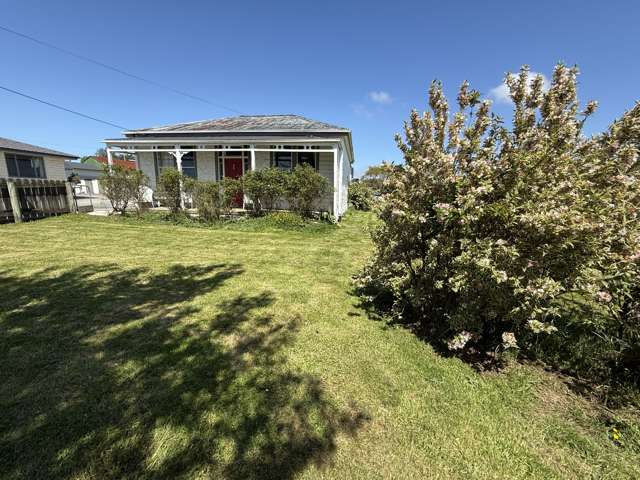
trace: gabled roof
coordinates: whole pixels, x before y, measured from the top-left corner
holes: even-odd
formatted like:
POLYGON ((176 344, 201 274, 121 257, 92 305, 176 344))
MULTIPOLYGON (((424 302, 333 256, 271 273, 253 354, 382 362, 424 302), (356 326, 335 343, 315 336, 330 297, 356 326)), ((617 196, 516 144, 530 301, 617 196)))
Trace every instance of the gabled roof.
POLYGON ((124 134, 149 134, 180 133, 221 133, 244 132, 327 132, 350 133, 350 130, 342 127, 296 115, 289 114, 285 115, 245 115, 177 124, 125 131, 124 134))
POLYGON ((70 154, 21 142, 18 141, 0 137, 0 150, 8 150, 54 156, 58 156, 73 159, 78 158, 77 155, 70 154))

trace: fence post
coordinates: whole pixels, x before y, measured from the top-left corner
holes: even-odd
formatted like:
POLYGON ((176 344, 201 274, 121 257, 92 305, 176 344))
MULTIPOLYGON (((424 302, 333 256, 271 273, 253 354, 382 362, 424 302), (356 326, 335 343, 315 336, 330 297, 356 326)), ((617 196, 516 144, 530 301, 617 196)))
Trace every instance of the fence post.
POLYGON ((71 213, 77 213, 77 212, 74 200, 73 189, 70 182, 65 182, 66 192, 67 202, 70 214, 71 213))
POLYGON ((9 180, 7 182, 7 186, 11 205, 15 224, 16 223, 21 223, 22 221, 21 210, 20 206, 19 197, 15 183, 9 180))

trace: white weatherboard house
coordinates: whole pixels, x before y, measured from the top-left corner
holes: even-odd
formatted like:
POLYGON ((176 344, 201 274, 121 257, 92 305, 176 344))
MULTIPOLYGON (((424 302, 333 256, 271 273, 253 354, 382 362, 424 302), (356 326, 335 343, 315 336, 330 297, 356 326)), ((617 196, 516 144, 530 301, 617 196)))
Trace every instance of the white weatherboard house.
POLYGON ((351 130, 296 115, 243 115, 241 116, 125 131, 123 139, 106 139, 108 161, 112 162, 114 152, 124 152, 136 155, 138 168, 149 176, 151 189, 155 189, 158 176, 165 168, 176 168, 186 175, 202 180, 220 180, 226 177, 238 177, 250 170, 258 170, 271 166, 289 170, 300 164, 309 164, 328 180, 334 191, 317 201, 318 210, 329 212, 339 219, 347 210, 347 194, 354 158, 351 130))

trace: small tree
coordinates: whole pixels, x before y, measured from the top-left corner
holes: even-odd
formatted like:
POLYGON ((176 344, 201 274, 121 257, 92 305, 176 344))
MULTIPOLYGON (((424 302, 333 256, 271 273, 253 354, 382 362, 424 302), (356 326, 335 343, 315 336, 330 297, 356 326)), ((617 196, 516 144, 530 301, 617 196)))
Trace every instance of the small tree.
POLYGON ((286 175, 285 188, 285 194, 291 209, 303 215, 310 215, 313 210, 314 205, 321 196, 331 191, 332 189, 327 179, 315 171, 314 168, 306 164, 302 164, 295 167, 290 174, 286 175))
POLYGON ((110 202, 114 211, 124 215, 128 206, 132 201, 135 202, 139 213, 140 211, 141 201, 147 186, 148 178, 143 172, 115 165, 110 168, 105 166, 102 176, 99 181, 103 192, 110 202))
POLYGON ((182 211, 182 198, 184 186, 188 180, 182 173, 175 169, 166 169, 162 171, 158 180, 158 189, 157 193, 162 202, 167 206, 172 214, 176 214, 182 211))

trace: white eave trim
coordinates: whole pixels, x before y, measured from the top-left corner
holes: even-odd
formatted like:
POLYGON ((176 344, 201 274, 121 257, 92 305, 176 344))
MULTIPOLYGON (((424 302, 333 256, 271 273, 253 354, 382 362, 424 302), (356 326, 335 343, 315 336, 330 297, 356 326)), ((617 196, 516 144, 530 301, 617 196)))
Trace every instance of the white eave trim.
POLYGON ((180 138, 164 138, 160 139, 156 138, 146 139, 138 138, 116 139, 106 139, 102 142, 109 145, 130 144, 166 144, 171 145, 180 144, 184 145, 199 144, 231 144, 272 143, 337 143, 342 140, 339 138, 294 138, 290 139, 278 137, 277 138, 265 137, 245 137, 235 138, 229 137, 225 138, 221 137, 207 138, 202 137, 198 138, 188 138, 182 137, 180 138))
POLYGON ((351 130, 333 129, 320 130, 288 129, 275 129, 271 130, 237 130, 233 131, 227 130, 170 130, 166 131, 160 130, 131 130, 121 132, 125 135, 160 135, 183 134, 204 134, 211 133, 240 134, 263 133, 307 133, 311 134, 332 133, 351 134, 351 130))

